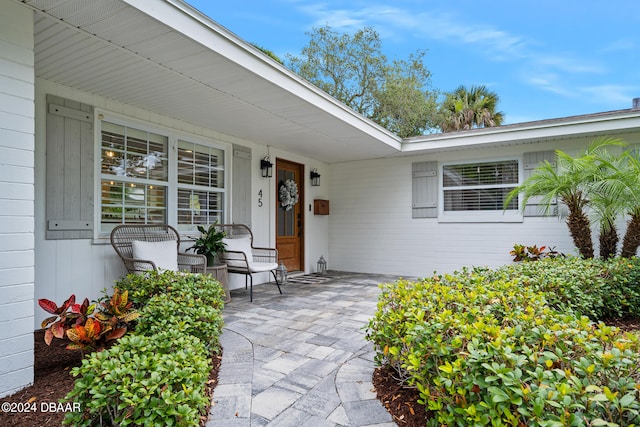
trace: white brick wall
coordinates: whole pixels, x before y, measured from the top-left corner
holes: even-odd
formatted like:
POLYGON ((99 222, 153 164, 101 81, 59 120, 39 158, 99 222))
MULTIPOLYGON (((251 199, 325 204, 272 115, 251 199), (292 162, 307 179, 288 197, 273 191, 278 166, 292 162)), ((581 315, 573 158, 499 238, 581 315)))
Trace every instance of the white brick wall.
POLYGON ((33 24, 32 11, 12 0, 0 0, 0 101, 0 398, 33 383, 34 267, 34 83, 33 24))

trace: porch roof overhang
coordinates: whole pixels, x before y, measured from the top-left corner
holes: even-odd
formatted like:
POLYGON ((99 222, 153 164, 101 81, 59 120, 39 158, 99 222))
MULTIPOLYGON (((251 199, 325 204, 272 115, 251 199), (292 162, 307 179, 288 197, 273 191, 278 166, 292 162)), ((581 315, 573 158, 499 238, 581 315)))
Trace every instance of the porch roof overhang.
POLYGON ((178 0, 23 0, 35 13, 35 71, 36 77, 130 105, 147 111, 208 128, 225 135, 273 147, 328 163, 384 157, 400 152, 402 144, 401 139, 342 104, 182 1, 178 0))
POLYGON ((632 109, 441 134, 424 135, 403 140, 334 99, 181 0, 23 0, 35 12, 35 71, 36 77, 209 129, 228 136, 250 141, 329 163, 538 142, 548 140, 615 134, 640 129, 640 110, 632 109))

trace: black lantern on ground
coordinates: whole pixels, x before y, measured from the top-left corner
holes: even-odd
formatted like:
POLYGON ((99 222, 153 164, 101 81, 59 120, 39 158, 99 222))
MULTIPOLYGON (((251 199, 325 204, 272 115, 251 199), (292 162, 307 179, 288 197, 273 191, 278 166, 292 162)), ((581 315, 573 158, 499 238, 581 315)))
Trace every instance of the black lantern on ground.
POLYGON ((260 160, 261 177, 266 178, 271 178, 272 176, 272 169, 273 165, 270 161, 269 155, 260 160))
POLYGON ((277 279, 280 284, 285 284, 287 281, 287 270, 283 262, 281 261, 279 266, 277 267, 276 271, 276 275, 277 279))
POLYGON ((317 263, 317 273, 318 273, 323 276, 327 274, 327 263, 322 254, 318 262, 317 263))
POLYGON ((321 175, 318 173, 317 169, 314 168, 310 173, 310 178, 312 187, 313 186, 319 186, 320 184, 320 179, 321 175))

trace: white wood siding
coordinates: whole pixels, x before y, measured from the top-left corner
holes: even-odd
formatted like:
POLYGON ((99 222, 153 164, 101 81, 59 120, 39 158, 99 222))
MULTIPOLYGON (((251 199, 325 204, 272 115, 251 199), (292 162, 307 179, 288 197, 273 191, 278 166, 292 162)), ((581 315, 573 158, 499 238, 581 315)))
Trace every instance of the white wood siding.
MULTIPOLYGON (((45 240, 46 223, 45 210, 46 190, 46 98, 48 94, 82 103, 147 122, 230 144, 229 146, 244 147, 251 150, 250 168, 251 178, 250 185, 251 221, 257 244, 263 246, 275 246, 275 207, 277 203, 274 179, 260 178, 259 160, 268 154, 305 164, 306 171, 317 168, 322 175, 322 186, 310 187, 307 173, 304 178, 307 205, 312 204, 314 198, 329 198, 328 190, 329 174, 325 164, 303 157, 272 149, 254 142, 241 140, 154 113, 55 84, 41 79, 36 79, 36 169, 35 173, 36 203, 35 222, 36 226, 35 239, 37 258, 35 277, 35 299, 47 298, 60 303, 74 293, 79 300, 87 296, 90 300, 100 297, 103 289, 111 287, 125 272, 121 262, 107 241, 99 242, 89 239, 73 239, 45 240), (260 207, 258 194, 261 189, 262 194, 260 207)), ((315 272, 315 264, 320 255, 328 253, 328 217, 314 216, 307 206, 305 210, 306 232, 306 253, 305 272, 315 272)), ((47 314, 35 304, 35 318, 30 327, 37 329, 47 314)), ((244 276, 232 275, 231 288, 244 288, 244 276)), ((267 273, 254 276, 254 285, 272 279, 267 273)), ((233 191, 233 179, 227 190, 233 191)), ((230 206, 232 215, 235 206, 230 206)))
POLYGON ((0 91, 0 397, 10 394, 33 383, 34 265, 34 75, 33 24, 32 11, 11 0, 0 0, 0 91))
MULTIPOLYGON (((119 280, 126 272, 122 264, 107 239, 96 241, 92 239, 71 239, 47 240, 45 235, 47 226, 45 201, 47 197, 46 192, 46 129, 47 95, 52 95, 144 121, 153 124, 171 128, 203 137, 231 143, 237 142, 224 137, 208 129, 204 129, 150 112, 52 83, 41 79, 36 79, 36 168, 35 175, 36 203, 35 222, 36 226, 35 243, 37 258, 35 274, 35 299, 46 298, 60 303, 74 293, 79 301, 87 297, 91 300, 100 297, 104 289, 111 289, 115 281, 119 280)), ((32 324, 32 328, 38 329, 41 321, 48 315, 35 304, 35 320, 32 324)))
MULTIPOLYGON (((437 154, 334 164, 331 168, 330 256, 328 262, 330 268, 348 271, 393 274, 408 276, 427 276, 437 272, 450 272, 466 266, 497 266, 512 262, 509 253, 515 243, 557 246, 558 251, 576 254, 564 220, 556 217, 525 217, 522 222, 511 223, 503 222, 439 222, 437 218, 412 218, 412 165, 418 162, 487 161, 514 155, 524 162, 524 153, 558 149, 574 154, 585 148, 591 138, 568 140, 495 148, 442 152, 437 154)), ((637 141, 638 135, 621 135, 629 142, 637 141)), ((624 223, 619 232, 624 233, 624 223)), ((598 241, 594 233, 594 245, 598 241)))

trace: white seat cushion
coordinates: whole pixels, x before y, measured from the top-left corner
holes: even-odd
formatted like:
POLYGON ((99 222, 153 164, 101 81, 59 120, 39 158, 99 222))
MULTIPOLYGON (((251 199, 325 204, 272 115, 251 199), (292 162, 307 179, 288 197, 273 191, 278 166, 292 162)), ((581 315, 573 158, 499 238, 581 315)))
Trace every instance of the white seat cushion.
MULTIPOLYGON (((249 263, 252 263, 253 257, 251 247, 251 241, 250 237, 243 237, 241 238, 223 238, 222 241, 226 246, 226 251, 240 252, 244 253, 249 263)), ((247 266, 243 260, 233 259, 231 260, 227 260, 226 262, 229 267, 236 267, 247 268, 247 266)))
POLYGON ((278 264, 276 263, 258 262, 250 262, 249 265, 249 269, 252 273, 257 272, 266 272, 274 270, 278 268, 278 264))
POLYGON ((178 271, 177 256, 177 243, 173 240, 168 240, 166 241, 151 242, 141 241, 133 241, 132 246, 133 258, 152 261, 159 270, 163 270, 178 271))

